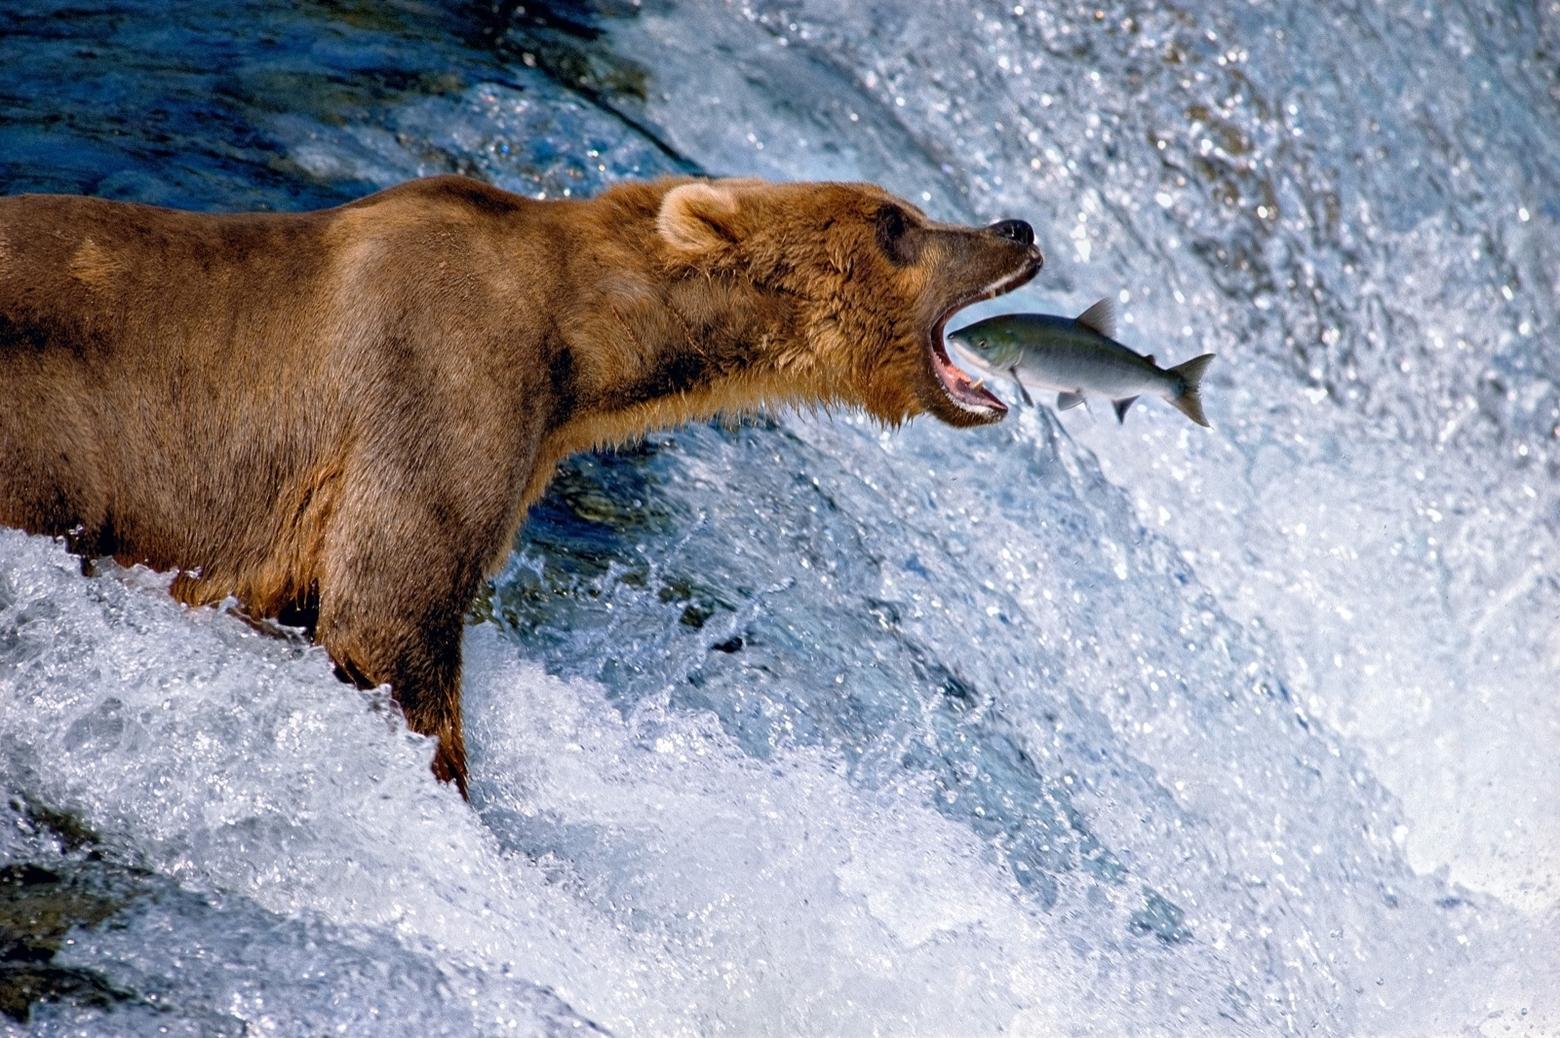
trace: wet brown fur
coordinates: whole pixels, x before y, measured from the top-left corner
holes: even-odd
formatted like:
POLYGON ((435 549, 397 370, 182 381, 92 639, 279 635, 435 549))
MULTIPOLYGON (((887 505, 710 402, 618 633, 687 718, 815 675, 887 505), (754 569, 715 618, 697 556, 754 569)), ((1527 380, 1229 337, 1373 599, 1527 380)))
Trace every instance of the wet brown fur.
POLYGON ((413 729, 439 738, 434 771, 466 788, 459 702, 461 620, 484 575, 506 557, 518 526, 563 457, 694 419, 792 405, 859 405, 889 424, 928 410, 957 425, 980 422, 947 399, 931 372, 925 339, 942 314, 1015 271, 1023 281, 1039 266, 1038 252, 982 230, 938 225, 873 186, 678 180, 623 185, 589 201, 532 201, 465 178, 447 177, 411 182, 334 210, 297 214, 202 215, 77 197, 21 196, 0 199, 0 524, 69 538, 74 550, 178 571, 172 592, 192 605, 235 596, 252 617, 305 618, 344 676, 366 687, 388 683, 413 729), (882 212, 893 205, 909 216, 908 231, 885 245, 882 212))

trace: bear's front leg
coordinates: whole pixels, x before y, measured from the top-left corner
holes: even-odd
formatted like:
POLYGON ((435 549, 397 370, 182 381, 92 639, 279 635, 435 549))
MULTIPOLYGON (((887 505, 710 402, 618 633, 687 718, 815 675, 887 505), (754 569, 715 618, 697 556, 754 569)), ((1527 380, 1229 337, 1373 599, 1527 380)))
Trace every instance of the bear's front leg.
POLYGON ((333 601, 323 595, 318 638, 345 677, 361 688, 373 688, 387 683, 411 730, 437 738, 438 744, 432 767, 438 779, 455 782, 463 796, 467 796, 467 773, 461 711, 461 648, 462 618, 469 600, 454 596, 409 607, 408 600, 418 598, 420 589, 407 586, 376 589, 353 588, 333 601))
POLYGON ((333 522, 320 583, 320 609, 316 636, 346 678, 364 689, 387 683, 410 728, 439 740, 432 770, 439 779, 452 782, 467 796, 467 772, 460 703, 461 643, 464 616, 477 589, 481 568, 472 561, 472 544, 417 503, 401 500, 390 505, 365 509, 355 517, 348 509, 333 522))

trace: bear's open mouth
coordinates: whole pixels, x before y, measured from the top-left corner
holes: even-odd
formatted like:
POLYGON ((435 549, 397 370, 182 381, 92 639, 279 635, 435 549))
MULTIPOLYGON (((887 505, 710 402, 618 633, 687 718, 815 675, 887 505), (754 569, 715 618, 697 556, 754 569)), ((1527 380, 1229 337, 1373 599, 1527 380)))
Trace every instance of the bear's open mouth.
POLYGON ((944 346, 944 329, 949 319, 960 309, 978 300, 972 299, 945 312, 934 325, 929 336, 932 369, 941 387, 953 403, 964 410, 992 420, 1001 417, 1008 409, 1006 403, 986 389, 982 382, 972 380, 967 373, 952 363, 944 346))
POLYGON ((947 323, 958 311, 977 302, 997 297, 1021 286, 1033 278, 1040 268, 1039 263, 1030 263, 981 290, 961 298, 943 311, 928 333, 928 356, 933 375, 944 394, 961 411, 980 422, 994 422, 1000 420, 1008 410, 1007 404, 983 386, 982 381, 974 380, 964 371, 951 362, 944 344, 944 331, 947 323))

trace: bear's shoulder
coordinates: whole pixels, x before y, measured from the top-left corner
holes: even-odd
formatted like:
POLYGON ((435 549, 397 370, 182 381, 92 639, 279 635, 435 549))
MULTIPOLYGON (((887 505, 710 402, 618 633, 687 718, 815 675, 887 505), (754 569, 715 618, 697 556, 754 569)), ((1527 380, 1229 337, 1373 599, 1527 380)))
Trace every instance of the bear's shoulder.
POLYGON ((345 211, 402 203, 426 206, 453 206, 474 214, 500 217, 514 215, 530 201, 524 197, 470 177, 454 174, 422 178, 391 187, 341 207, 345 211))

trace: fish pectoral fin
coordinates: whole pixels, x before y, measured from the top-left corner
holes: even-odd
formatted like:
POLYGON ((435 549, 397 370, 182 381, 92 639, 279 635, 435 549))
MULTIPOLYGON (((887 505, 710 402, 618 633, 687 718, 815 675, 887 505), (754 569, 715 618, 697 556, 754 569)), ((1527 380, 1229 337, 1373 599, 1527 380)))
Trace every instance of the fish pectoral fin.
POLYGON ((1016 367, 1010 367, 1009 372, 1016 386, 1025 405, 1031 407, 1035 406, 1034 402, 1020 378, 1016 367))
POLYGON ((1084 396, 1080 393, 1064 391, 1058 394, 1056 404, 1058 411, 1065 411, 1078 406, 1084 403, 1084 396))
POLYGON ((1124 424, 1125 417, 1132 404, 1139 398, 1135 396, 1134 397, 1124 398, 1113 401, 1113 407, 1119 424, 1124 424))
POLYGON ((1155 355, 1149 354, 1144 357, 1144 360, 1150 364, 1157 367, 1157 361, 1155 355))

